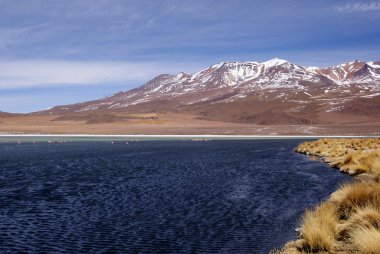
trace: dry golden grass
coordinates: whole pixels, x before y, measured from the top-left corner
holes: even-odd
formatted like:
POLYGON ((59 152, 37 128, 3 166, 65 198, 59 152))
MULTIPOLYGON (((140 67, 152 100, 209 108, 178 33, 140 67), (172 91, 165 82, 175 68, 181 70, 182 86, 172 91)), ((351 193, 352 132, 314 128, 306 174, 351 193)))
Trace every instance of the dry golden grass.
POLYGON ((345 184, 332 194, 329 200, 319 205, 313 210, 307 210, 302 217, 300 238, 302 239, 301 244, 288 244, 291 248, 286 248, 279 253, 351 253, 355 254, 360 253, 380 253, 380 185, 376 183, 368 183, 359 182, 351 184, 345 184))
POLYGON ((380 254, 380 149, 380 138, 369 138, 367 139, 322 139, 315 141, 302 143, 294 150, 312 156, 317 156, 333 167, 337 167, 343 172, 353 175, 361 175, 365 173, 370 177, 364 181, 365 178, 361 177, 362 181, 342 185, 338 190, 333 193, 327 201, 318 206, 313 210, 307 210, 302 217, 300 239, 296 241, 288 243, 280 253, 286 254, 295 253, 331 253, 364 254, 380 254))
POLYGON ((304 213, 302 220, 302 224, 301 237, 305 240, 305 244, 306 245, 302 246, 303 251, 310 252, 314 252, 322 250, 325 251, 330 251, 334 245, 336 233, 336 227, 338 223, 338 218, 335 206, 330 203, 324 203, 318 207, 314 210, 309 210, 304 213))
POLYGON ((370 173, 376 177, 380 177, 380 138, 373 138, 359 139, 355 138, 349 139, 344 138, 340 139, 322 139, 315 141, 301 143, 294 151, 311 155, 318 156, 330 165, 330 166, 339 168, 343 172, 353 175, 357 175, 365 173, 370 173))
POLYGON ((375 159, 372 163, 372 167, 370 168, 370 172, 376 176, 379 177, 380 175, 380 158, 375 159))
POLYGON ((354 231, 359 228, 363 227, 368 228, 375 227, 373 228, 380 229, 380 212, 379 207, 367 206, 365 207, 359 207, 355 209, 357 211, 348 220, 340 224, 337 228, 339 236, 343 240, 349 241, 355 236, 354 231))
POLYGON ((357 208, 372 207, 380 207, 380 185, 373 183, 365 183, 359 182, 357 183, 344 185, 339 189, 331 195, 330 201, 336 205, 338 213, 340 219, 347 220, 353 213, 357 213, 357 208))
POLYGON ((379 254, 380 252, 380 232, 378 228, 372 227, 360 226, 350 231, 350 237, 353 248, 353 252, 356 251, 356 253, 367 254, 379 254))

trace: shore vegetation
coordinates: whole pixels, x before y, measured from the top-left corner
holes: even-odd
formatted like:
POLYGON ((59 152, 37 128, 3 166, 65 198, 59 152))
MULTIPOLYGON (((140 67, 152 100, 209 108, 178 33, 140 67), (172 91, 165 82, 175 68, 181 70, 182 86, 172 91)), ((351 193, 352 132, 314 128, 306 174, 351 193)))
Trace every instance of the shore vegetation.
POLYGON ((327 200, 313 208, 305 211, 301 219, 298 239, 287 243, 282 250, 276 250, 271 253, 285 254, 316 253, 363 254, 380 254, 380 138, 340 138, 338 139, 323 139, 301 143, 294 151, 316 157, 333 167, 338 169, 342 172, 354 176, 354 180, 341 186, 327 200))

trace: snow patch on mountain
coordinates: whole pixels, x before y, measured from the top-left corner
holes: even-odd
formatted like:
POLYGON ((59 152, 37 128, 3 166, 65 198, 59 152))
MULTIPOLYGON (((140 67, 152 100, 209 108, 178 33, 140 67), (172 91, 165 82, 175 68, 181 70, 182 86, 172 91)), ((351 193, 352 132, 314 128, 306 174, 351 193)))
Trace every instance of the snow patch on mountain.
POLYGON ((275 59, 272 59, 268 61, 262 63, 265 67, 266 68, 270 68, 276 66, 282 65, 286 63, 290 63, 288 61, 281 59, 277 58, 273 58, 275 59))
MULTIPOLYGON (((159 75, 142 86, 125 92, 121 92, 90 103, 86 103, 74 111, 79 112, 102 109, 119 109, 148 102, 160 100, 170 101, 175 100, 180 101, 182 105, 187 105, 214 100, 221 102, 230 102, 246 98, 251 93, 258 93, 257 98, 264 100, 271 96, 271 92, 277 93, 277 97, 286 98, 289 93, 295 93, 299 92, 311 98, 310 89, 321 87, 320 97, 339 91, 341 93, 350 93, 349 86, 354 85, 362 91, 364 96, 368 96, 368 89, 375 92, 380 90, 380 62, 351 61, 340 65, 325 68, 311 67, 303 67, 282 59, 275 58, 268 61, 262 62, 221 62, 204 69, 194 74, 182 72, 175 75, 165 74, 159 75), (286 89, 290 92, 285 92, 281 90, 286 89)), ((62 107, 55 108, 62 111, 62 107)), ((48 111, 54 111, 54 107, 48 111)))

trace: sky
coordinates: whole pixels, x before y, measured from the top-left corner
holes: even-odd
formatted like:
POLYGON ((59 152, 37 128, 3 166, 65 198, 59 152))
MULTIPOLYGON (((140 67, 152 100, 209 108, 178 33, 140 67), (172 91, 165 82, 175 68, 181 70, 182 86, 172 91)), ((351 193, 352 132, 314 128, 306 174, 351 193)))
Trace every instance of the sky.
POLYGON ((54 106, 96 99, 139 86, 162 73, 175 74, 182 71, 194 73, 211 65, 224 61, 264 61, 277 57, 304 66, 326 67, 357 59, 367 61, 380 60, 380 1, 322 0, 188 0, 0 0, 0 111, 13 112, 31 112, 54 106))

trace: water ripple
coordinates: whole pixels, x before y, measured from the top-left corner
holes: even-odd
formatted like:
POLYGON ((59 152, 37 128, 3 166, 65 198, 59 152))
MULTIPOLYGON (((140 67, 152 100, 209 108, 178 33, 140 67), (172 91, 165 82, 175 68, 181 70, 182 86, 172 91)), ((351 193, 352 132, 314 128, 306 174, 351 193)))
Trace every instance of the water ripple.
POLYGON ((0 144, 0 253, 28 252, 33 253, 47 252, 52 253, 116 253, 265 253, 295 236, 294 229, 297 225, 297 219, 305 208, 323 199, 348 177, 292 152, 299 140, 262 140, 258 141, 216 141, 204 143, 184 142, 137 142, 127 145, 123 142, 99 142, 56 144, 0 144))

